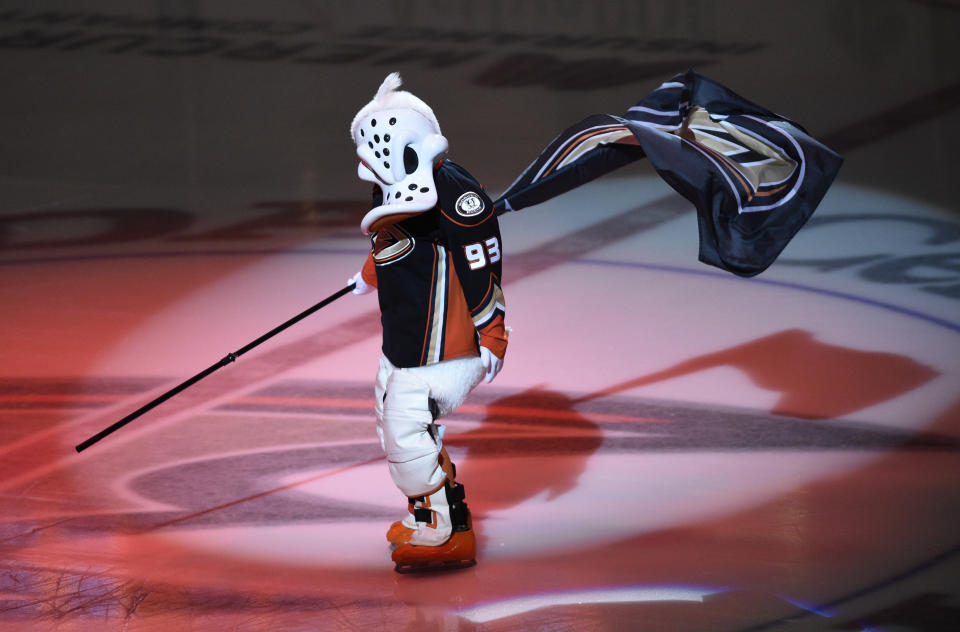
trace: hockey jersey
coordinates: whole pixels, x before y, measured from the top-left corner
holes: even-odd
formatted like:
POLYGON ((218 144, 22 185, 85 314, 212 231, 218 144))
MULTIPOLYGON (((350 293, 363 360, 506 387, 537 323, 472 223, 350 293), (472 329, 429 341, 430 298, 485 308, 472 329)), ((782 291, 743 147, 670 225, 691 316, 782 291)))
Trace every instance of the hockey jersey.
MULTIPOLYGON (((406 368, 431 364, 467 355, 478 355, 480 344, 502 359, 505 355, 507 340, 504 324, 505 302, 500 285, 502 273, 501 237, 493 204, 478 182, 462 167, 448 160, 441 160, 433 170, 439 201, 434 208, 382 228, 371 236, 372 248, 363 269, 363 281, 377 287, 383 330, 383 354, 397 367, 406 368)), ((375 186, 373 207, 382 204, 382 192, 375 186)))

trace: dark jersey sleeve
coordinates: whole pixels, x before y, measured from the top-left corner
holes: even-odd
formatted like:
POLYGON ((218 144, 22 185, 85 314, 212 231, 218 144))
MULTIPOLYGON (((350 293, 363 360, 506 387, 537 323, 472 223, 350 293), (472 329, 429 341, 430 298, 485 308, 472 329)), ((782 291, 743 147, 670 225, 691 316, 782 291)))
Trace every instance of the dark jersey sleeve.
MULTIPOLYGON (((362 279, 369 285, 376 288, 378 287, 374 260, 373 257, 372 238, 371 240, 371 249, 361 269, 362 279)), ((381 189, 377 186, 372 186, 372 203, 371 208, 374 208, 382 204, 383 196, 381 189)))
POLYGON ((440 211, 440 229, 446 241, 472 320, 480 338, 480 344, 502 359, 506 352, 507 338, 504 324, 505 312, 505 300, 501 289, 502 267, 501 239, 498 222, 491 200, 476 180, 462 168, 446 160, 435 173, 440 211))

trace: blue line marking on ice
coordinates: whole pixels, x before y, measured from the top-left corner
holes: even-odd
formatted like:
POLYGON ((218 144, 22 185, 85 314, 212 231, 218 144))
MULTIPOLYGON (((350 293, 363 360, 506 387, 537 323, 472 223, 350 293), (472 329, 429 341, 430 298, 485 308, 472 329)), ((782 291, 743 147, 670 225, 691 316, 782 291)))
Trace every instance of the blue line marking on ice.
POLYGON ((960 324, 949 321, 935 316, 893 304, 842 292, 793 282, 754 278, 743 278, 732 274, 665 265, 586 258, 572 260, 573 263, 614 267, 623 267, 714 278, 722 280, 746 283, 760 284, 822 295, 858 303, 896 313, 920 320, 960 333, 960 324))
MULTIPOLYGON (((822 295, 858 303, 896 313, 920 320, 960 333, 960 324, 918 311, 893 304, 842 292, 792 282, 753 278, 743 278, 732 274, 657 264, 585 258, 579 258, 570 262, 580 264, 630 268, 706 277, 728 281, 761 284, 822 295)), ((305 248, 288 250, 274 249, 262 249, 179 251, 55 256, 4 260, 0 260, 0 265, 9 265, 121 259, 173 258, 199 256, 303 255, 327 254, 332 255, 364 255, 370 251, 365 248, 305 248)))

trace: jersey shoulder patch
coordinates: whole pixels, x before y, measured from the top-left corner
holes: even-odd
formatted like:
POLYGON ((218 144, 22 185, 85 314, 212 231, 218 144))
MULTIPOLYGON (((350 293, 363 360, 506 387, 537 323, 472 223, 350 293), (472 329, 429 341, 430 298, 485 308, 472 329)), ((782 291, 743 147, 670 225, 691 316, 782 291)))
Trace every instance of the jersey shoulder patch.
POLYGON ((446 159, 435 173, 435 179, 438 189, 438 203, 443 214, 449 220, 461 225, 475 225, 481 223, 489 217, 492 211, 492 203, 483 188, 464 168, 446 159))
POLYGON ((470 217, 482 213, 485 209, 485 203, 478 193, 473 191, 468 191, 459 196, 455 204, 455 209, 456 213, 464 217, 470 217))

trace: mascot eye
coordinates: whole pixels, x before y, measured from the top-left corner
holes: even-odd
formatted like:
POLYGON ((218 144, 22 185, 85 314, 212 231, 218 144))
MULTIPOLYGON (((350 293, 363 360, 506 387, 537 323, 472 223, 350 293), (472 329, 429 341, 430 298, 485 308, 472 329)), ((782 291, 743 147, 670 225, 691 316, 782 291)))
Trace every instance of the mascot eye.
POLYGON ((409 175, 415 172, 419 164, 418 156, 415 150, 409 145, 405 147, 403 156, 405 172, 409 175))

